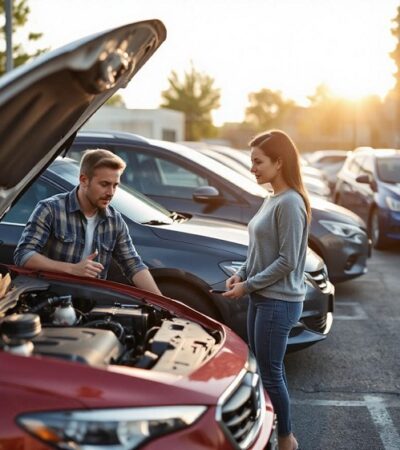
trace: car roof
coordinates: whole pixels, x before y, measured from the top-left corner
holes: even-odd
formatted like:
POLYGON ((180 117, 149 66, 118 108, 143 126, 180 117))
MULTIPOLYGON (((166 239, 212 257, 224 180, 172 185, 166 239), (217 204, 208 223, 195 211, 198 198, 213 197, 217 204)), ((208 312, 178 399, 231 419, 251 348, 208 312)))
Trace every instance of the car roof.
POLYGON ((399 149, 389 148, 382 148, 362 147, 357 147, 359 148, 355 149, 354 154, 371 154, 376 157, 382 158, 395 156, 396 157, 400 156, 400 151, 399 149))

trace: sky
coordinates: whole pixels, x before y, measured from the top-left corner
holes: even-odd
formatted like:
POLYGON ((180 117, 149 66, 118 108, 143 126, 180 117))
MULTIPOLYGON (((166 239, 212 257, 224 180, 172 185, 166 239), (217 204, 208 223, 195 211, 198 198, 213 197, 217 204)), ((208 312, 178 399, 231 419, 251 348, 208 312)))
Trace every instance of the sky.
POLYGON ((335 94, 353 99, 372 94, 384 96, 394 83, 395 66, 388 54, 396 45, 390 31, 400 0, 112 0, 27 0, 32 12, 29 17, 29 31, 42 32, 41 47, 55 48, 86 35, 131 22, 153 18, 162 19, 167 29, 167 39, 126 88, 120 92, 129 108, 157 108, 161 101, 161 91, 168 87, 168 77, 173 69, 182 76, 192 63, 196 69, 213 77, 215 86, 221 89, 221 107, 213 113, 215 123, 242 121, 248 101, 248 94, 266 88, 281 91, 284 96, 306 106, 308 96, 313 94, 317 85, 325 82, 335 94))

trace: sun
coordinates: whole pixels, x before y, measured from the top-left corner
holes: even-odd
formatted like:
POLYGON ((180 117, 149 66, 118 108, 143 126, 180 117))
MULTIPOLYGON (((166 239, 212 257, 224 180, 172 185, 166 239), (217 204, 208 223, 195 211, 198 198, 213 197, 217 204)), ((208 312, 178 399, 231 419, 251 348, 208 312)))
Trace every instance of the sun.
POLYGON ((372 73, 368 71, 368 67, 364 65, 363 69, 359 66, 353 72, 349 70, 343 69, 343 72, 331 77, 326 83, 333 95, 353 101, 357 101, 370 96, 379 96, 382 100, 394 84, 394 79, 391 75, 390 70, 386 72, 385 71, 372 73))

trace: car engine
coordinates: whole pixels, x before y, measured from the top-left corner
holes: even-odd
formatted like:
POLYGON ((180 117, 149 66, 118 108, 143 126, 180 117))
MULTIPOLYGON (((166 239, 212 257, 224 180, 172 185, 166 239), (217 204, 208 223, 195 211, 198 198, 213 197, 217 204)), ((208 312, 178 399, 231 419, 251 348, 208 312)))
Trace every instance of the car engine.
POLYGON ((38 355, 63 359, 93 366, 122 365, 177 374, 189 373, 209 359, 219 347, 221 339, 220 332, 207 330, 195 322, 181 318, 166 310, 150 304, 145 300, 126 295, 120 295, 102 287, 90 287, 64 282, 48 282, 42 279, 19 275, 13 279, 12 287, 0 301, 0 349, 27 356, 38 355))

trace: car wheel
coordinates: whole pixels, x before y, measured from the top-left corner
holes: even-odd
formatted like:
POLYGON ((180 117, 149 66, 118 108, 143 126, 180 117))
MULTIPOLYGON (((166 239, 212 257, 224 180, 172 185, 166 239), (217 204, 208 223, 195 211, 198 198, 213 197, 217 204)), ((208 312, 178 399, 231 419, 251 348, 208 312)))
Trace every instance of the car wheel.
POLYGON ((211 298, 207 298, 207 296, 198 291, 198 290, 188 283, 177 280, 164 280, 156 280, 157 284, 163 295, 176 299, 198 311, 208 316, 217 320, 220 320, 220 316, 215 306, 211 302, 211 298))
POLYGON ((376 249, 384 249, 387 244, 387 239, 383 236, 379 219, 379 213, 378 208, 375 207, 372 211, 370 216, 369 227, 369 232, 372 242, 373 247, 376 249))

